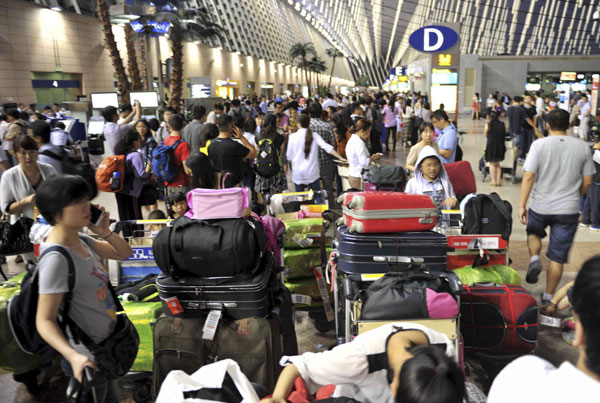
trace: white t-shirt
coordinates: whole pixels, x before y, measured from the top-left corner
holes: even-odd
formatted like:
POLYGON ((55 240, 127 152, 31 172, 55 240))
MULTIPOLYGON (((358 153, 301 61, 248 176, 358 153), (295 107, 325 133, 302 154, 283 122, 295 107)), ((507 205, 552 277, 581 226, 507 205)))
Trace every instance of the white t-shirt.
POLYGON ((549 362, 536 356, 530 355, 515 360, 505 367, 495 379, 489 393, 487 403, 503 403, 508 402, 512 403, 527 402, 562 403, 573 403, 598 402, 600 398, 600 383, 587 375, 568 362, 564 362, 558 369, 549 362))
POLYGON ((104 129, 104 136, 109 146, 110 152, 112 155, 114 152, 114 147, 120 140, 124 138, 127 133, 133 128, 133 124, 120 125, 116 123, 110 122, 105 124, 104 129))
POLYGON ((369 153, 365 143, 358 134, 353 134, 348 141, 345 149, 348 162, 349 162, 349 176, 361 178, 363 169, 369 167, 369 153))
POLYGON ((329 154, 333 150, 333 146, 324 141, 322 137, 317 133, 312 131, 313 140, 308 158, 305 158, 304 150, 305 144, 305 138, 307 129, 301 127, 298 131, 289 135, 287 152, 286 153, 287 158, 292 164, 292 181, 296 184, 311 184, 320 178, 318 155, 318 148, 321 148, 329 154))
POLYGON ((486 101, 486 106, 489 108, 493 108, 493 107, 495 103, 495 99, 491 98, 487 98, 486 101))
POLYGON ((335 100, 331 99, 327 99, 323 102, 322 107, 322 109, 325 110, 331 106, 338 108, 338 104, 335 100))
POLYGON ((584 116, 591 108, 591 104, 588 102, 586 102, 581 105, 579 113, 580 113, 580 119, 589 118, 589 114, 588 116, 584 116))

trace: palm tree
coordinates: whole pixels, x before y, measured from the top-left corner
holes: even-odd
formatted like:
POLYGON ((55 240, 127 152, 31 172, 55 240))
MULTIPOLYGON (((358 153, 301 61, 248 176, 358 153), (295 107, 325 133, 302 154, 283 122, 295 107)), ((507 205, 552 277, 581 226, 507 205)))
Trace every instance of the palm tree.
POLYGON ((334 71, 334 69, 336 58, 345 56, 343 54, 343 53, 336 48, 328 48, 326 51, 327 55, 333 59, 332 62, 331 71, 328 85, 328 89, 330 89, 334 71))
POLYGON ((325 61, 318 56, 313 56, 311 60, 308 63, 308 67, 307 65, 308 70, 315 73, 316 74, 317 88, 317 92, 319 92, 320 88, 319 75, 323 73, 327 70, 327 67, 325 61))
POLYGON ((131 82, 131 89, 134 91, 141 91, 143 87, 142 79, 139 66, 138 67, 137 53, 135 47, 135 42, 137 38, 130 24, 126 24, 124 31, 125 31, 125 37, 127 53, 128 63, 128 69, 129 75, 131 82))
POLYGON ((203 8, 182 9, 174 8, 169 8, 168 11, 161 11, 155 14, 147 15, 140 17, 137 21, 147 26, 152 20, 161 23, 166 22, 170 24, 168 38, 170 42, 173 64, 173 69, 171 85, 171 96, 169 100, 169 106, 179 110, 183 96, 183 78, 184 74, 183 51, 183 42, 195 41, 199 41, 213 35, 220 35, 222 27, 212 22, 207 10, 203 8))
POLYGON ((309 42, 307 43, 300 43, 300 42, 293 45, 290 50, 289 54, 292 61, 299 61, 299 66, 304 70, 310 98, 311 94, 311 85, 308 73, 308 57, 312 55, 312 56, 316 56, 316 52, 313 44, 309 42))
POLYGON ((100 20, 105 41, 105 47, 109 52, 113 67, 115 71, 118 87, 122 98, 125 102, 129 99, 130 85, 121 56, 118 49, 112 30, 112 26, 110 21, 109 10, 108 6, 105 0, 96 0, 97 4, 99 21, 100 20))

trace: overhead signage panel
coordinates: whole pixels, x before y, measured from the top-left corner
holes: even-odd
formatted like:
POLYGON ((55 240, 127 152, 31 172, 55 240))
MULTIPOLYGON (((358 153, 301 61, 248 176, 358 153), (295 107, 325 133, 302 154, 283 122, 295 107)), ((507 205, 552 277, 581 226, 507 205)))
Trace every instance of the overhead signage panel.
POLYGON ((432 25, 430 26, 422 27, 411 34, 409 40, 410 46, 419 51, 427 53, 437 53, 442 52, 451 48, 458 42, 458 33, 451 28, 439 25, 432 25))

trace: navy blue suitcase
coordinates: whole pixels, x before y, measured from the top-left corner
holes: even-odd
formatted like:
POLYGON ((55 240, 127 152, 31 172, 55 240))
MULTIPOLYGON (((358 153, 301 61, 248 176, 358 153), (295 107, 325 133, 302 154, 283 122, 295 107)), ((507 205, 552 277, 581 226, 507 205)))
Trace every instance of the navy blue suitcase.
POLYGON ((386 233, 347 233, 347 227, 343 226, 338 229, 337 241, 338 245, 338 270, 346 274, 366 274, 383 273, 406 270, 410 264, 425 264, 432 271, 447 271, 447 253, 455 250, 447 245, 447 236, 433 231, 386 233))

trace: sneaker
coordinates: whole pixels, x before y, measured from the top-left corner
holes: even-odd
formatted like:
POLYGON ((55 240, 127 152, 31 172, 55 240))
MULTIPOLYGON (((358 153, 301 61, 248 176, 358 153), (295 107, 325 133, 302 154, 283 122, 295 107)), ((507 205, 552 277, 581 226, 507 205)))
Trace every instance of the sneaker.
POLYGON ((596 232, 600 232, 600 227, 592 226, 590 226, 590 230, 596 232))
MULTIPOLYGON (((544 299, 543 296, 544 295, 543 292, 540 296, 541 306, 544 306, 548 304, 551 300, 549 299, 544 299)), ((535 281, 536 283, 537 281, 537 276, 535 281)), ((529 282, 528 279, 527 282, 529 282)), ((529 276, 529 273, 528 274, 529 276)))
POLYGON ((525 161, 526 160, 522 158, 518 158, 517 160, 517 164, 522 165, 523 165, 525 161))
POLYGON ((541 273, 542 269, 542 265, 540 260, 539 259, 535 261, 530 263, 529 266, 526 277, 526 282, 532 284, 533 284, 537 283, 539 274, 541 273))
POLYGON ((583 222, 579 224, 581 228, 582 227, 590 227, 590 224, 584 223, 583 222))

